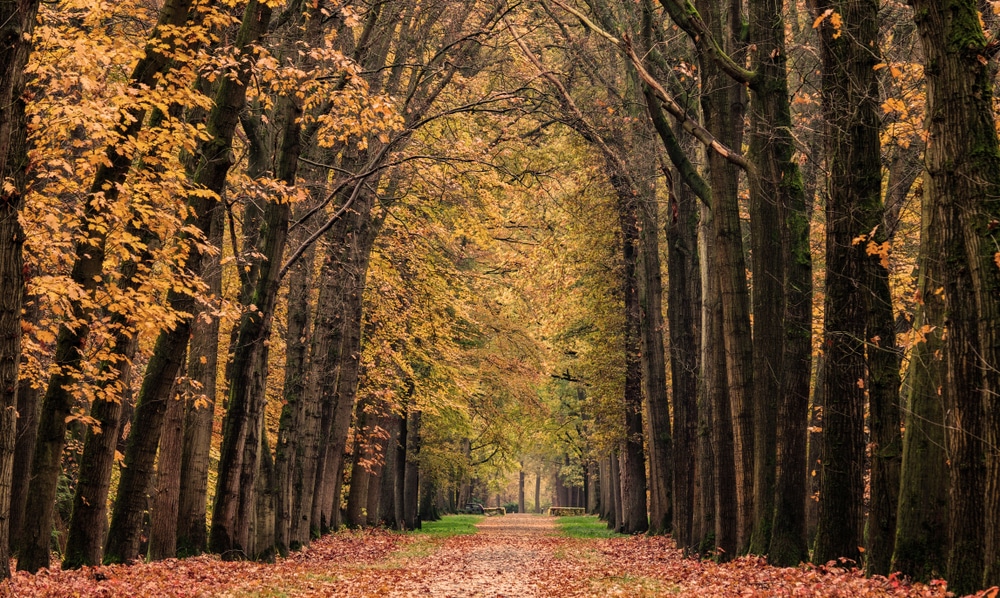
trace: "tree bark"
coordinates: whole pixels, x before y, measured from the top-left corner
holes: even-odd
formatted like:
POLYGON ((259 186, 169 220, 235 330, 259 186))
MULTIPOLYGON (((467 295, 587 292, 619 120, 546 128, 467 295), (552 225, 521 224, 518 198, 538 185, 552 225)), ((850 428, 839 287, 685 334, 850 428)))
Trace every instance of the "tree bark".
POLYGON ((28 145, 24 90, 26 81, 24 72, 31 49, 30 41, 39 4, 38 0, 0 1, 0 107, 0 180, 0 579, 9 578, 10 512, 12 493, 12 479, 15 461, 19 380, 21 358, 22 312, 25 284, 22 246, 25 238, 19 219, 29 181, 28 145))
POLYGON ((150 517, 151 521, 149 538, 148 559, 152 561, 177 557, 177 519, 179 507, 180 476, 185 403, 181 395, 171 399, 166 410, 157 460, 156 482, 150 506, 150 517))
POLYGON ((666 228, 668 251, 668 293, 667 310, 670 338, 670 362, 673 397, 673 459, 675 464, 673 485, 674 515, 673 535, 679 546, 685 549, 694 548, 698 541, 693 531, 695 511, 696 442, 698 423, 698 308, 701 302, 701 285, 698 261, 697 234, 698 211, 694 195, 689 188, 674 184, 672 176, 667 179, 669 202, 666 228))
POLYGON ((925 158, 928 198, 940 211, 944 238, 945 266, 943 270, 947 324, 948 384, 946 410, 953 417, 949 443, 952 474, 951 500, 953 540, 949 562, 949 588, 961 593, 1000 584, 1000 407, 995 395, 1000 391, 1000 271, 995 262, 999 232, 995 224, 1000 220, 1000 155, 993 104, 993 49, 983 31, 975 0, 949 0, 945 2, 913 1, 914 18, 922 43, 926 65, 928 114, 932 114, 925 158), (983 574, 976 576, 978 558, 970 556, 979 546, 979 526, 984 526, 983 574), (985 473, 982 487, 976 479, 985 452, 985 473), (983 511, 978 519, 974 511, 982 505, 983 511))
POLYGON ((640 255, 639 260, 640 286, 640 330, 642 338, 642 364, 647 418, 650 470, 650 532, 664 534, 672 532, 674 512, 672 492, 674 460, 672 450, 670 411, 667 394, 665 352, 663 334, 662 284, 659 245, 658 207, 655 186, 651 185, 639 197, 638 211, 640 230, 640 255))
POLYGON ((842 557, 861 563, 859 547, 863 546, 865 443, 864 417, 867 385, 865 354, 867 301, 863 290, 868 258, 865 243, 856 241, 860 235, 867 235, 878 222, 870 223, 866 213, 881 203, 881 182, 877 84, 873 68, 879 57, 872 49, 877 35, 877 3, 869 0, 858 2, 821 2, 816 10, 838 10, 844 19, 841 31, 828 22, 821 23, 824 106, 830 172, 827 195, 827 261, 824 333, 825 397, 819 519, 813 562, 823 563, 842 557))
MULTIPOLYGON (((734 546, 719 545, 730 558, 749 542, 752 521, 753 477, 753 368, 750 316, 750 304, 738 204, 738 173, 733 165, 713 150, 708 156, 712 192, 714 271, 718 278, 721 316, 721 341, 728 389, 725 405, 716 403, 717 408, 725 407, 729 414, 714 410, 720 424, 731 426, 732 456, 722 456, 719 444, 715 448, 716 456, 733 463, 735 478, 731 487, 722 476, 717 479, 717 492, 735 492, 736 512, 730 515, 736 519, 734 546)), ((740 85, 734 85, 714 57, 699 51, 699 62, 702 73, 702 106, 705 127, 722 143, 729 147, 742 147, 745 93, 740 85)), ((740 11, 717 0, 703 0, 697 4, 715 38, 730 52, 734 49, 742 27, 740 11)), ((717 534, 716 542, 729 539, 717 534)), ((719 505, 728 504, 728 496, 719 505)), ((729 525, 717 518, 717 524, 729 525)))
POLYGON ((795 159, 788 85, 783 1, 766 0, 749 4, 751 61, 755 75, 751 83, 750 153, 755 169, 750 185, 750 207, 754 277, 754 466, 753 531, 749 551, 768 555, 773 563, 797 564, 806 557, 804 531, 805 479, 804 475, 805 451, 804 446, 811 364, 811 296, 812 272, 807 205, 802 179, 795 159), (781 536, 771 537, 777 528, 781 536))
MULTIPOLYGON (((270 557, 271 547, 250 548, 254 535, 249 531, 255 520, 257 477, 262 465, 260 451, 262 439, 268 345, 280 282, 279 274, 288 232, 290 205, 279 198, 266 202, 256 249, 261 259, 253 268, 256 280, 252 293, 240 319, 234 347, 228 405, 224 423, 217 489, 213 512, 210 548, 232 558, 254 558, 259 554, 270 557)), ((294 185, 300 153, 300 126, 297 120, 302 111, 296 100, 284 97, 279 99, 275 117, 279 131, 278 148, 273 167, 274 176, 288 185, 294 185)))
POLYGON ((420 411, 411 408, 407 415, 406 436, 406 448, 404 472, 402 506, 403 504, 403 527, 407 530, 420 529, 420 523, 418 515, 419 476, 420 454, 422 441, 420 428, 422 416, 420 411))
POLYGON ((903 445, 901 480, 894 553, 891 568, 922 582, 941 577, 946 573, 948 553, 941 548, 948 546, 950 508, 948 502, 948 454, 946 445, 944 397, 937 390, 946 384, 944 324, 946 312, 943 297, 936 292, 941 286, 943 264, 939 259, 943 249, 941 242, 940 217, 931 201, 923 201, 920 245, 918 291, 921 302, 914 327, 918 332, 931 327, 914 346, 910 357, 908 404, 903 445))
MULTIPOLYGON (((212 431, 215 412, 218 363, 220 318, 204 314, 193 321, 187 366, 188 386, 185 390, 185 400, 177 525, 177 555, 182 557, 200 554, 207 548, 207 489, 212 431)), ((222 291, 222 271, 219 255, 207 257, 203 278, 208 287, 208 293, 216 303, 220 300, 222 291)), ((220 205, 213 212, 208 239, 209 244, 215 247, 222 247, 225 213, 220 205)))

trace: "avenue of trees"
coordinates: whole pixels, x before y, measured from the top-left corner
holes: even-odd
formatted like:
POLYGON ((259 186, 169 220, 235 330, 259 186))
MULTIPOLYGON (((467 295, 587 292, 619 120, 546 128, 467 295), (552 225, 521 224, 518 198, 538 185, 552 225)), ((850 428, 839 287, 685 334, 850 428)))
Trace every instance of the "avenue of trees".
POLYGON ((685 552, 725 560, 750 553, 780 565, 848 559, 872 574, 946 579, 957 594, 1000 584, 1000 159, 995 102, 1000 5, 983 0, 421 0, 127 0, 116 2, 0 0, 0 573, 42 570, 58 558, 64 568, 211 553, 231 559, 274 559, 342 526, 409 529, 472 501, 497 502, 513 478, 519 510, 544 504, 585 506, 625 533, 669 534, 685 552))

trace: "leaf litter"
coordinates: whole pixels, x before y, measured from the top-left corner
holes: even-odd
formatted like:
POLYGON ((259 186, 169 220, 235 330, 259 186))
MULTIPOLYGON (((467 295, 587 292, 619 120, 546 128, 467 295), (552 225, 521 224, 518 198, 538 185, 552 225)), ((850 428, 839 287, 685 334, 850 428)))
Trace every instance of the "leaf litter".
MULTIPOLYGON (((942 580, 916 585, 896 576, 867 578, 858 569, 837 563, 789 568, 772 567, 758 557, 744 557, 724 564, 684 557, 669 538, 642 536, 601 539, 581 539, 559 536, 552 518, 528 515, 512 515, 487 519, 479 525, 479 534, 446 538, 400 534, 382 530, 346 531, 315 540, 310 546, 272 564, 245 561, 231 562, 207 555, 180 560, 172 559, 147 564, 104 566, 62 571, 58 566, 35 575, 19 572, 0 587, 0 597, 79 598, 133 598, 151 596, 176 598, 215 597, 404 597, 469 598, 649 596, 734 597, 912 597, 945 598, 951 596, 942 580)), ((990 597, 987 590, 976 596, 990 597)))

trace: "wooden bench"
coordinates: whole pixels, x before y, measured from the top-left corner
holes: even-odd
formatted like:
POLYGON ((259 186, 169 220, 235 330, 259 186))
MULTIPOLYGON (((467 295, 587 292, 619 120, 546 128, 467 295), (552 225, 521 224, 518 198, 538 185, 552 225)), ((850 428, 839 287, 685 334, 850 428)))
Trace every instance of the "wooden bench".
POLYGON ((557 517, 562 516, 582 516, 586 514, 586 509, 583 507, 550 507, 548 510, 548 515, 557 517))
POLYGON ((496 516, 503 516, 506 514, 506 510, 502 507, 484 507, 484 513, 487 517, 496 516))

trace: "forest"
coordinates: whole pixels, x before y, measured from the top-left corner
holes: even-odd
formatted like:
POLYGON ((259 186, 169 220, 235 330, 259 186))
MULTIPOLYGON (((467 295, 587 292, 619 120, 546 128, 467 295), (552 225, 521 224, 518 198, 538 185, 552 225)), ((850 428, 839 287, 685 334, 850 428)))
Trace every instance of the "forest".
POLYGON ((342 527, 411 530, 474 503, 536 513, 549 506, 581 507, 621 534, 667 536, 683 554, 722 563, 748 554, 780 567, 844 562, 868 575, 931 582, 942 578, 957 596, 1000 585, 1000 142, 997 132, 1000 1, 970 0, 0 0, 0 575, 212 555, 229 562, 286 559, 342 527))

